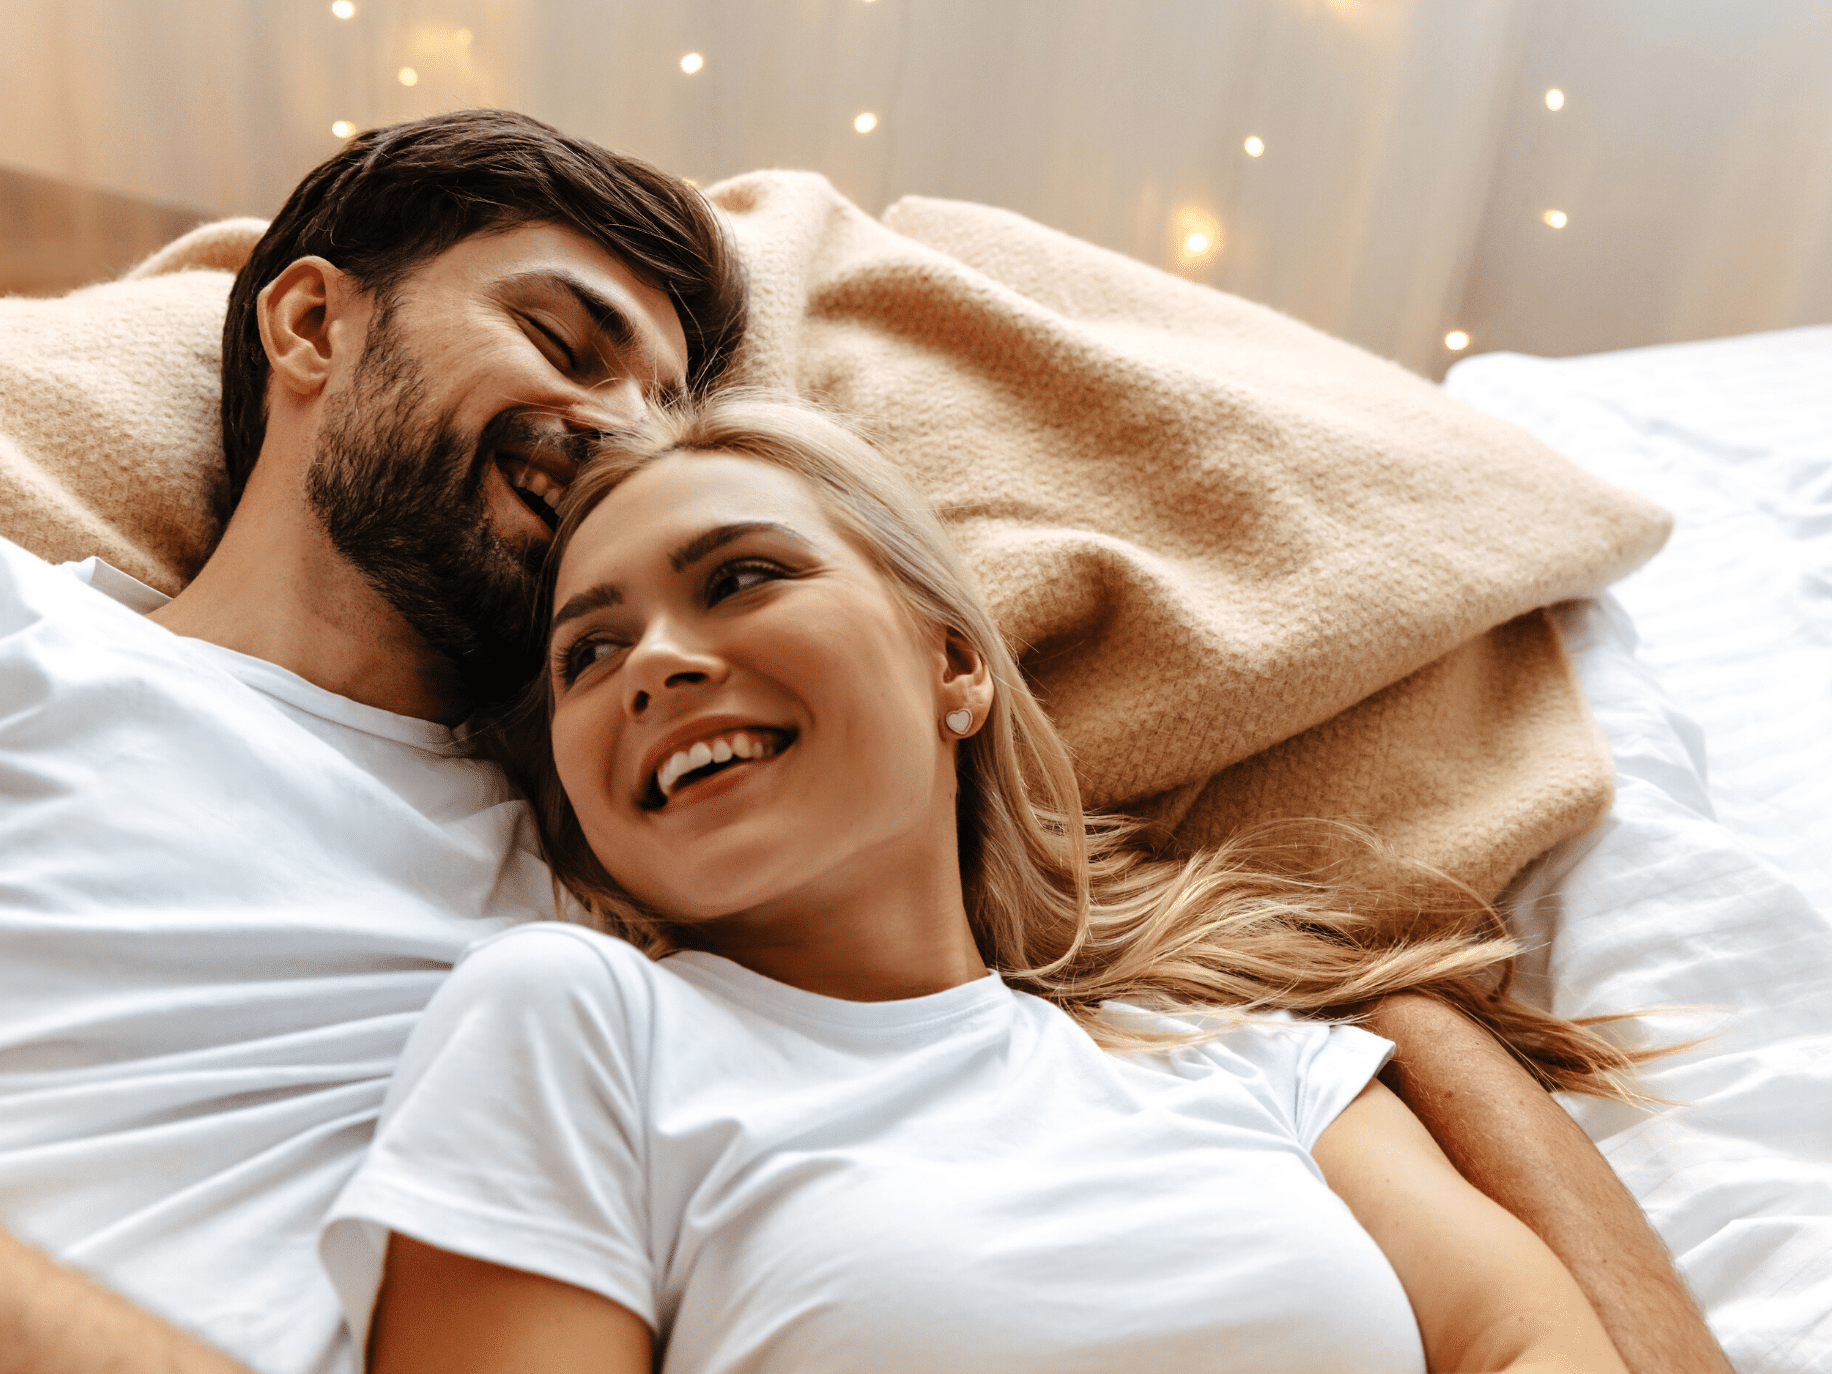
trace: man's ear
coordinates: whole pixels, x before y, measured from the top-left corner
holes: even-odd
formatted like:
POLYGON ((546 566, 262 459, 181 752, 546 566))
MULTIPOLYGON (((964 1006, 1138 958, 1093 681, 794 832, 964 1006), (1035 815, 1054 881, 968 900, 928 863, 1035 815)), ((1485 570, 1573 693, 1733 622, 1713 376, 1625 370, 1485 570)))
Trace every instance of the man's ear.
POLYGON ((994 697, 995 688, 986 659, 958 632, 950 628, 945 632, 942 647, 942 672, 940 684, 940 699, 942 707, 942 732, 945 737, 956 739, 976 734, 987 719, 994 697), (963 722, 959 712, 967 712, 965 728, 956 728, 963 722))
POLYGON ((295 260, 259 293, 255 307, 260 337, 276 381, 287 390, 305 398, 321 391, 330 375, 337 350, 354 344, 359 352, 366 333, 369 301, 348 275, 321 257, 309 256, 295 260))

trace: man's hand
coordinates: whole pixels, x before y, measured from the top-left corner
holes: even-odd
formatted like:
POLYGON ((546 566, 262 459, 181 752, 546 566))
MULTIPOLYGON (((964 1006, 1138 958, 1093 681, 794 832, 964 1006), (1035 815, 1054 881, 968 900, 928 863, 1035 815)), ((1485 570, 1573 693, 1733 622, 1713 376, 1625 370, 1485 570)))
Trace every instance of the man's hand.
POLYGON ((249 1374, 244 1367, 23 1244, 0 1231, 0 1374, 249 1374))
POLYGON ((1406 994, 1377 1003, 1364 1025, 1399 1047, 1382 1078, 1420 1119, 1463 1177, 1538 1234, 1574 1276, 1632 1374, 1732 1374, 1728 1363, 1659 1239, 1636 1202, 1576 1123, 1487 1032, 1436 998, 1406 994))

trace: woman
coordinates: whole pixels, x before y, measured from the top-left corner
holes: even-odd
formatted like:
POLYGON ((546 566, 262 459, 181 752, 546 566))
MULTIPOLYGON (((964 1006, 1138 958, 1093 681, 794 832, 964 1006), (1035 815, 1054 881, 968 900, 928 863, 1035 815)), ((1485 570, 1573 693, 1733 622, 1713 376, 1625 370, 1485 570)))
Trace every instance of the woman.
MULTIPOLYGON (((530 783, 556 872, 613 936, 548 923, 479 945, 433 1002, 403 1059, 371 1157, 332 1211, 323 1252, 374 1370, 1133 1370, 1623 1369, 1571 1277, 1529 1231, 1462 1181, 1400 1102, 1374 1079, 1389 1046, 1355 1027, 1265 1014, 1265 1008, 1323 1009, 1422 985, 1497 1007, 1484 981, 1510 953, 1476 903, 1455 920, 1251 868, 1243 851, 1175 863, 1144 859, 1119 821, 1083 818, 1068 761, 938 525, 869 448, 833 420, 802 407, 735 395, 671 415, 608 450, 569 490, 554 553, 549 669, 539 695, 552 749, 536 749, 530 783)), ((1590 1034, 1519 1009, 1555 1080, 1588 1082, 1623 1062, 1590 1034)))

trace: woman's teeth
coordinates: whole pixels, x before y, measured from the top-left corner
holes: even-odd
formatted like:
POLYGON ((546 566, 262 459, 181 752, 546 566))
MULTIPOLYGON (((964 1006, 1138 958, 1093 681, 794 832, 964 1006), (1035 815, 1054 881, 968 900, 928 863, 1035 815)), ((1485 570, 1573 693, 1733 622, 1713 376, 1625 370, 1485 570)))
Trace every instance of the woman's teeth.
POLYGON ((754 735, 743 730, 731 734, 697 742, 688 748, 677 751, 662 764, 655 774, 656 784, 664 798, 671 797, 676 787, 685 776, 714 765, 723 765, 734 759, 755 760, 770 757, 778 751, 775 737, 760 732, 754 735))

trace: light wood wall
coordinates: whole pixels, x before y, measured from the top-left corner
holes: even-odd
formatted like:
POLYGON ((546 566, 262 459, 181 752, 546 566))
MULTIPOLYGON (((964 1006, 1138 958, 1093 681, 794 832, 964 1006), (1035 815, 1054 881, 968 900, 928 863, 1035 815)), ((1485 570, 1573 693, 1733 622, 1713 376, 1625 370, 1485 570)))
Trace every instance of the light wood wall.
POLYGON ((0 167, 0 293, 51 295, 115 276, 173 238, 198 224, 205 216, 128 196, 113 194, 0 167))

